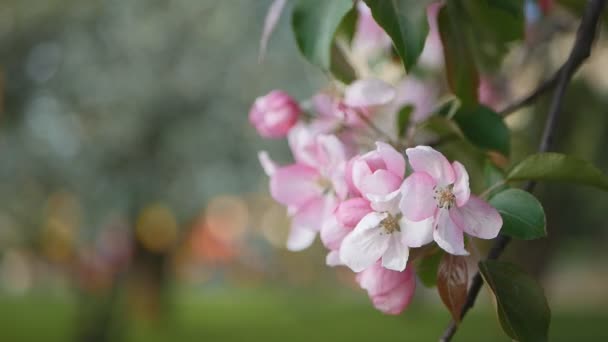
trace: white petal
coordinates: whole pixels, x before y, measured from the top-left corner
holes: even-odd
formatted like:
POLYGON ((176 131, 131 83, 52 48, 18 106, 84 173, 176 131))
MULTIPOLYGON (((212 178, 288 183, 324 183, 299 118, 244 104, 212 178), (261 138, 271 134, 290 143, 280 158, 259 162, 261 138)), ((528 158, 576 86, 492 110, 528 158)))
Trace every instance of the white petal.
POLYGON ((393 86, 379 79, 369 79, 365 80, 358 80, 354 82, 345 89, 344 102, 347 105, 351 107, 366 107, 379 106, 387 104, 394 100, 396 92, 393 86))
POLYGON ((374 212, 365 216, 352 232, 346 236, 342 242, 340 250, 340 259, 355 272, 362 271, 380 259, 385 252, 388 246, 390 236, 384 232, 383 228, 379 227, 379 223, 388 215, 374 212))
POLYGON ((398 189, 386 195, 377 195, 367 194, 366 197, 370 202, 372 209, 379 212, 387 212, 395 216, 399 211, 399 207, 401 191, 402 190, 398 189))
POLYGON ((450 254, 457 255, 466 255, 470 254, 464 249, 464 235, 462 229, 456 225, 456 224, 451 218, 447 209, 439 209, 436 219, 436 228, 434 231, 434 239, 440 247, 450 254))
POLYGON ((434 219, 433 217, 417 222, 408 220, 407 218, 403 217, 400 221, 402 239, 407 246, 412 247, 420 247, 429 243, 433 241, 433 233, 434 229, 433 225, 434 219))
POLYGON ((326 265, 330 266, 331 267, 344 265, 340 258, 340 254, 338 250, 334 250, 329 252, 326 257, 326 265))
POLYGON ((261 165, 267 176, 272 176, 278 167, 277 163, 274 162, 269 156, 268 152, 266 151, 259 151, 258 154, 258 158, 261 165))
POLYGON ((382 266, 388 269, 396 271, 403 271, 406 267, 409 255, 409 248, 402 242, 402 238, 400 232, 395 232, 390 235, 388 247, 384 253, 382 257, 382 266))
POLYGON ((313 243, 316 236, 316 232, 308 229, 302 228, 296 225, 297 226, 292 226, 287 242, 287 249, 294 251, 300 251, 305 249, 309 247, 313 243))

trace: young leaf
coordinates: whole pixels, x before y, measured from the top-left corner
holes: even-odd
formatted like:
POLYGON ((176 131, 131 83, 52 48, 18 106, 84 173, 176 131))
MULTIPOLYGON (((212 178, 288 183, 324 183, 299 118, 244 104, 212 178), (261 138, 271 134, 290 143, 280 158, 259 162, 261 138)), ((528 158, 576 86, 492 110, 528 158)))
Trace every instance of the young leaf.
POLYGON ((429 287, 434 287, 437 282, 437 277, 439 264, 444 254, 443 251, 440 250, 424 257, 419 261, 415 269, 418 276, 424 286, 429 287))
POLYGON ((441 260, 438 268, 437 277, 437 288, 440 296, 444 304, 450 312, 455 322, 459 323, 461 316, 461 310, 466 300, 468 285, 468 273, 466 261, 464 257, 449 254, 445 254, 441 260))
POLYGON ((343 18, 353 6, 352 0, 300 0, 296 2, 292 15, 292 26, 298 47, 301 52, 307 60, 325 70, 329 70, 331 59, 331 48, 335 33, 343 18))
POLYGON ((440 9, 437 19, 439 31, 444 51, 444 55, 447 79, 450 89, 461 101, 465 105, 476 105, 478 101, 479 74, 471 52, 467 45, 463 43, 465 40, 464 33, 461 29, 458 17, 458 12, 456 8, 452 8, 449 1, 448 5, 440 9))
POLYGON ((410 121, 411 115, 415 109, 413 105, 407 105, 400 109, 397 118, 398 138, 402 138, 404 137, 407 130, 408 125, 410 121))
POLYGON ((547 341, 550 321, 550 310, 542 288, 536 281, 513 264, 490 260, 479 262, 479 267, 482 277, 491 289, 496 299, 497 313, 502 327, 506 334, 512 338, 521 342, 534 341, 547 341))
POLYGON ((515 165, 508 174, 507 181, 527 180, 568 182, 596 187, 608 192, 608 176, 604 174, 589 162, 578 158, 562 154, 549 152, 532 155, 515 165))
POLYGON ((503 220, 503 226, 500 232, 520 239, 529 240, 547 236, 545 214, 542 206, 536 198, 528 192, 518 189, 510 189, 497 193, 488 202, 498 210, 503 220))
POLYGON ((475 145, 483 149, 497 151, 504 155, 508 155, 510 150, 510 133, 502 118, 491 109, 481 105, 473 107, 461 107, 454 116, 455 121, 461 129, 466 138, 475 145))
POLYGON ((431 0, 364 0, 371 10, 373 18, 386 32, 391 38, 396 49, 404 64, 406 70, 410 70, 416 63, 424 47, 424 44, 429 30, 426 9, 431 0))

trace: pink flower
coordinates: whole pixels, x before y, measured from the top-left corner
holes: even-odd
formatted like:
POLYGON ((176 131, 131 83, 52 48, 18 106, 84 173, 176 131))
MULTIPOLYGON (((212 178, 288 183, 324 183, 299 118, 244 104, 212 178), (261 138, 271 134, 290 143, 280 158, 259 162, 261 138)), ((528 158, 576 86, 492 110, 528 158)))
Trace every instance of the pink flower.
POLYGON ((280 167, 270 160, 264 151, 259 154, 260 162, 266 172, 270 177, 270 188, 271 196, 278 202, 286 206, 292 219, 291 231, 287 243, 288 249, 296 251, 309 247, 313 242, 317 232, 324 229, 332 229, 337 222, 333 214, 339 201, 345 198, 346 192, 346 185, 343 174, 346 161, 342 145, 336 137, 331 135, 319 135, 314 138, 314 143, 305 150, 300 158, 296 158, 296 163, 280 167))
POLYGON ((407 230, 403 233, 418 241, 419 245, 428 243, 434 240, 440 247, 449 253, 457 255, 467 255, 464 245, 463 233, 485 239, 491 239, 497 236, 502 225, 502 220, 496 209, 480 199, 471 195, 469 185, 469 177, 463 165, 456 161, 451 164, 441 153, 428 146, 419 146, 405 150, 414 172, 404 182, 401 189, 402 194, 400 208, 404 216, 409 220, 423 222, 432 218, 433 225, 429 227, 421 225, 414 230, 407 230))
POLYGON ((260 135, 267 138, 280 138, 285 136, 296 123, 301 112, 300 108, 296 101, 284 91, 278 90, 274 90, 266 95, 256 99, 249 113, 249 119, 251 123, 257 130, 260 135))
POLYGON ((381 204, 394 198, 397 194, 405 174, 405 161, 403 156, 390 145, 382 142, 376 142, 376 149, 354 159, 348 165, 352 168, 345 172, 352 177, 353 190, 361 194, 367 199, 372 202, 372 206, 381 206, 381 204))
MULTIPOLYGON (((377 149, 355 159, 352 165, 352 176, 354 185, 364 198, 370 201, 371 212, 367 213, 357 224, 353 231, 346 236, 342 242, 340 249, 340 260, 354 271, 359 272, 371 266, 381 259, 383 267, 397 271, 404 271, 409 255, 410 237, 402 233, 406 230, 411 231, 431 229, 432 220, 423 220, 419 222, 413 222, 403 217, 398 207, 400 196, 400 187, 402 183, 405 171, 405 161, 402 155, 389 145, 378 141, 377 149)), ((349 217, 357 219, 365 209, 357 205, 352 205, 339 213, 342 220, 347 222, 349 217)))
POLYGON ((367 291, 369 296, 372 301, 375 308, 386 314, 397 315, 401 313, 410 303, 415 291, 416 283, 413 269, 410 265, 405 270, 400 272, 386 269, 377 263, 357 275, 356 279, 360 286, 367 291))

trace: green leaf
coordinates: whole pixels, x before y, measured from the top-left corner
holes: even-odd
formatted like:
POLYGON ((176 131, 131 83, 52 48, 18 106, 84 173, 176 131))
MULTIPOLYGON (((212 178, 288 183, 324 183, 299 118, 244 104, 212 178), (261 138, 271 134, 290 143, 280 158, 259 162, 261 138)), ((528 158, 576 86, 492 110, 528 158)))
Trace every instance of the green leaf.
POLYGON ((550 321, 550 310, 542 288, 536 281, 513 264, 490 260, 479 262, 479 269, 483 278, 491 289, 495 297, 498 317, 501 325, 506 334, 512 338, 521 342, 533 341, 538 342, 547 341, 550 321))
POLYGON ((436 285, 437 281, 438 268, 444 254, 444 252, 440 250, 423 258, 419 261, 415 269, 418 276, 424 286, 429 287, 433 287, 436 285))
POLYGON ((582 160, 575 157, 562 154, 549 152, 531 155, 513 167, 506 177, 508 181, 526 180, 545 181, 553 181, 566 182, 596 187, 608 192, 608 176, 604 174, 588 161, 582 160))
POLYGON ((511 43, 524 37, 525 22, 524 17, 524 0, 450 0, 440 11, 438 15, 438 26, 444 50, 444 55, 448 81, 451 91, 460 98, 464 105, 473 105, 477 103, 477 94, 479 83, 479 72, 491 73, 500 67, 503 58, 509 50, 511 43))
POLYGON ((416 63, 424 47, 424 44, 429 30, 426 9, 431 0, 364 0, 371 10, 373 18, 386 32, 391 38, 396 49, 404 64, 406 70, 410 71, 416 63))
POLYGON ((459 98, 464 105, 474 105, 478 103, 479 74, 472 55, 471 51, 464 42, 466 37, 460 26, 457 9, 449 5, 453 2, 449 2, 448 5, 441 8, 438 14, 438 27, 444 51, 447 81, 451 91, 459 98))
POLYGON ((531 240, 547 236, 545 214, 542 206, 536 198, 528 192, 518 189, 508 189, 497 194, 490 199, 489 203, 498 210, 503 220, 503 225, 500 233, 509 235, 513 237, 525 240, 531 240))
POLYGON ((409 124, 411 116, 415 108, 413 105, 407 105, 400 109, 397 118, 398 138, 402 138, 404 137, 407 130, 407 128, 409 124))
POLYGON ((357 23, 358 19, 358 11, 356 7, 357 6, 353 6, 346 14, 342 19, 337 29, 336 28, 335 38, 343 39, 349 44, 351 43, 354 36, 356 32, 357 23))
POLYGON ((510 133, 503 120, 499 115, 487 107, 480 105, 473 107, 461 107, 454 116, 454 120, 458 125, 467 139, 475 145, 485 150, 493 150, 499 152, 504 155, 508 155, 510 150, 510 133))
POLYGON ((295 5, 292 15, 292 26, 293 30, 299 50, 307 60, 325 70, 329 70, 331 59, 331 48, 335 33, 343 18, 353 6, 352 0, 298 0, 295 5))
POLYGON ((499 68, 504 57, 507 53, 512 42, 523 39, 525 31, 524 0, 459 0, 465 13, 465 20, 464 24, 468 26, 467 34, 467 40, 479 69, 486 73, 491 72, 499 68))
POLYGON ((353 67, 349 63, 341 49, 335 44, 332 45, 330 68, 332 75, 345 84, 349 84, 357 79, 357 75, 353 67))

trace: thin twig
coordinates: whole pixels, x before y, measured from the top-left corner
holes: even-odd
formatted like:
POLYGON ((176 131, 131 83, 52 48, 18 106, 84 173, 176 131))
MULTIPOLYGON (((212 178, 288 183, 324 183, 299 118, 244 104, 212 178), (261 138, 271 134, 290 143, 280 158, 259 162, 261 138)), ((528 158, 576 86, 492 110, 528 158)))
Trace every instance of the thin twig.
MULTIPOLYGON (((606 0, 589 0, 586 7, 577 32, 576 40, 568 58, 557 74, 556 83, 556 89, 553 95, 540 144, 538 148, 539 152, 545 152, 550 150, 553 142, 554 134, 557 121, 561 109, 562 101, 569 83, 574 74, 582 64, 590 55, 593 42, 595 38, 600 15, 606 4, 606 0)), ((479 272, 474 277, 468 292, 467 299, 461 310, 461 321, 471 307, 472 308, 480 291, 483 281, 479 272)), ((496 259, 500 256, 511 240, 510 236, 500 235, 495 241, 491 249, 488 254, 487 259, 491 260, 496 259)), ((447 342, 451 340, 458 328, 457 324, 452 320, 443 335, 441 341, 447 342)), ((528 182, 523 189, 529 192, 533 192, 537 182, 528 182)))
POLYGON ((534 103, 540 97, 545 93, 554 88, 559 78, 562 68, 560 68, 554 73, 552 77, 548 79, 543 82, 527 96, 511 104, 497 113, 502 117, 506 117, 515 112, 534 103))

